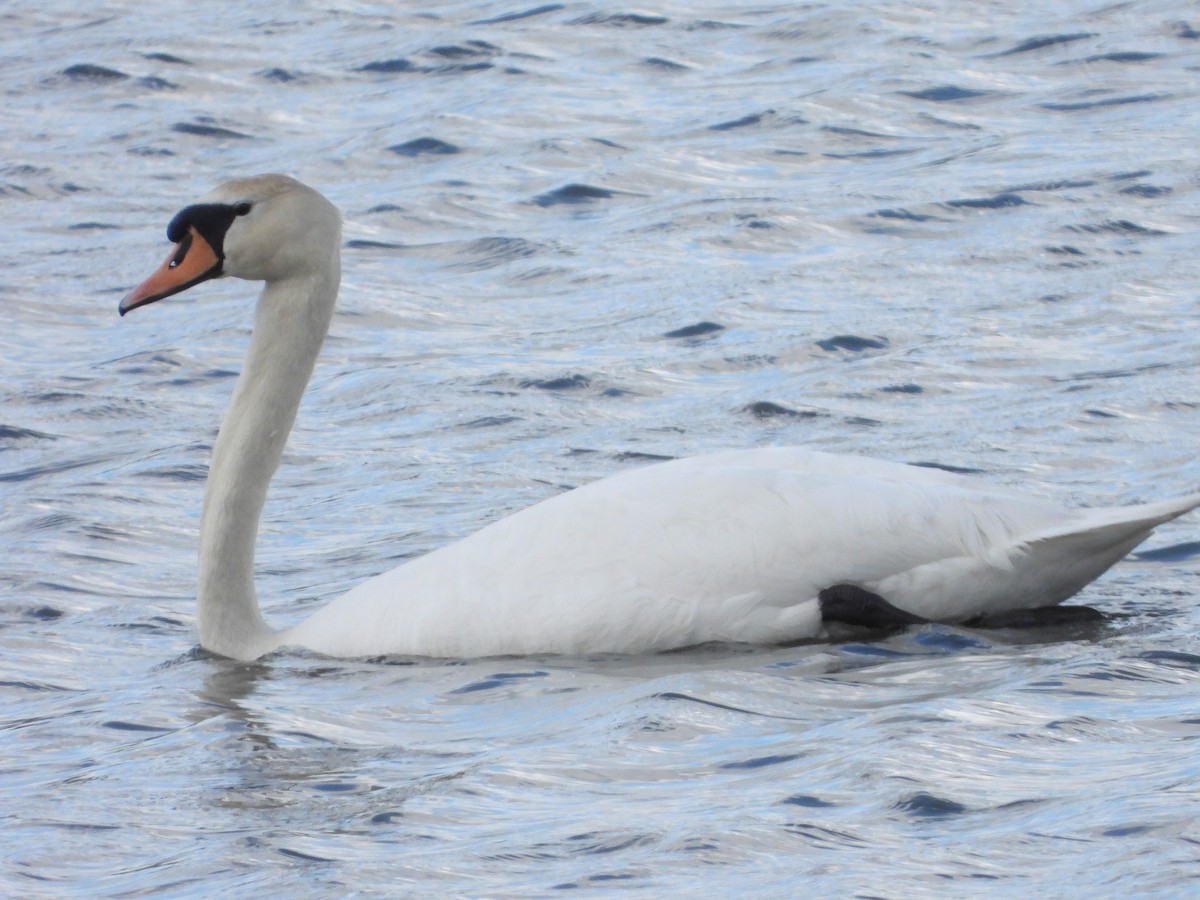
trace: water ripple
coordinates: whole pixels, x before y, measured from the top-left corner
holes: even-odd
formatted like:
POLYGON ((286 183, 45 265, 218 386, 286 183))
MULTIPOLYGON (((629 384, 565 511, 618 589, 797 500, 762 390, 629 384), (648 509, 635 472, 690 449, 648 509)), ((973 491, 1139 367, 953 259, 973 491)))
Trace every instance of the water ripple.
POLYGON ((441 661, 409 658, 333 661, 287 653, 244 667, 195 647, 195 537, 207 458, 248 335, 253 292, 224 279, 121 320, 114 304, 167 251, 161 228, 178 208, 228 175, 287 170, 322 188, 346 215, 341 304, 264 514, 257 589, 268 620, 283 626, 360 580, 532 501, 634 464, 733 446, 791 443, 921 462, 1087 504, 1146 502, 1199 486, 1195 240, 1195 28, 1165 3, 974 7, 964 4, 595 6, 481 1, 439 6, 306 4, 268 14, 252 5, 162 4, 149 31, 130 3, 93 8, 51 0, 6 11, 3 277, 0 608, 1 784, 8 799, 0 894, 543 895, 564 890, 674 897, 703 886, 723 895, 930 896, 939 893, 1179 896, 1196 880, 1197 602, 1195 521, 1175 522, 1080 597, 1110 620, 1042 628, 924 627, 877 639, 775 648, 712 645, 660 656, 441 661))

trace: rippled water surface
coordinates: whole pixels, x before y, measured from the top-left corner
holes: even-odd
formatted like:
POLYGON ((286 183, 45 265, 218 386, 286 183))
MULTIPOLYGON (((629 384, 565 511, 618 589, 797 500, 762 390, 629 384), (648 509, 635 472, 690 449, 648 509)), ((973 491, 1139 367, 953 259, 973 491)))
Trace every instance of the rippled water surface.
POLYGON ((0 541, 0 817, 4 832, 0 893, 17 896, 413 894, 523 896, 574 890, 656 896, 1185 895, 1200 877, 1200 521, 1173 522, 1079 598, 1114 615, 1107 624, 1023 633, 924 627, 872 642, 780 648, 710 647, 646 658, 332 661, 290 653, 239 666, 194 649, 194 548, 206 459, 249 333, 252 288, 222 280, 118 320, 115 302, 166 253, 162 230, 172 213, 226 177, 285 170, 321 188, 346 214, 345 280, 338 314, 268 505, 259 552, 259 591, 270 620, 287 624, 355 582, 540 498, 645 460, 729 447, 792 443, 965 468, 1073 503, 1129 503, 1200 487, 1199 8, 1191 3, 950 3, 683 4, 290 2, 264 15, 261 4, 16 1, 1 10, 0 249, 0 541))

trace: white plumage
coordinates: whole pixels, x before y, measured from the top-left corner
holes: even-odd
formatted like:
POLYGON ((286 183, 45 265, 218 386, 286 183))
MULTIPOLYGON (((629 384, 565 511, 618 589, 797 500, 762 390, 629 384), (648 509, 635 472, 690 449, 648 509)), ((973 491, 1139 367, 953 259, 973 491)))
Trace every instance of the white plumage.
POLYGON ((673 461, 626 472, 557 496, 494 523, 469 537, 363 582, 287 632, 274 632, 262 621, 253 587, 253 550, 261 507, 331 317, 339 279, 340 218, 320 194, 285 176, 262 176, 228 183, 176 217, 170 236, 179 243, 163 267, 122 302, 122 313, 221 274, 266 281, 247 358, 213 453, 201 527, 198 612, 202 646, 237 659, 251 659, 286 645, 341 657, 395 654, 439 656, 654 651, 713 641, 777 643, 825 636, 819 592, 835 585, 856 585, 923 619, 953 622, 993 613, 1058 604, 1107 569, 1161 524, 1200 505, 1200 497, 1118 509, 1067 509, 1026 494, 939 470, 794 448, 739 450, 673 461))

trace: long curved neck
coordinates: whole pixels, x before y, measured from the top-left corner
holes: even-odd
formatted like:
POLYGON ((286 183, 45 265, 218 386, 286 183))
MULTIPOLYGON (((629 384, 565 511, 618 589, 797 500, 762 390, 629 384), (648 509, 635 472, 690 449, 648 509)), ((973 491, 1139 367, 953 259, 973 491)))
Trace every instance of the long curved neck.
POLYGON ((254 589, 254 554, 259 522, 270 481, 278 465, 297 410, 330 323, 341 272, 336 254, 324 270, 309 275, 267 283, 259 300, 247 356, 213 449, 201 519, 197 587, 199 633, 202 646, 215 653, 241 660, 253 659, 278 647, 278 635, 263 621, 254 589))

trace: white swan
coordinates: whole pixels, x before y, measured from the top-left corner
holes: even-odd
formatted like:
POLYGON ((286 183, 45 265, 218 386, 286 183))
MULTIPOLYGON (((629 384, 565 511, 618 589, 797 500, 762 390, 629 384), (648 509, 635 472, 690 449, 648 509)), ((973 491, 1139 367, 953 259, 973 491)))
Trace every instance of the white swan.
POLYGON ((963 622, 982 615, 1058 605, 1146 539, 1152 528, 1200 505, 1200 496, 1125 508, 1072 510, 1001 487, 934 469, 789 448, 732 451, 647 466, 559 495, 490 525, 471 536, 364 582, 288 631, 271 630, 261 616, 253 585, 255 539, 266 493, 331 319, 340 278, 340 215, 321 194, 287 176, 269 175, 228 182, 176 215, 167 234, 176 245, 161 268, 120 302, 121 314, 220 275, 264 281, 248 353, 213 451, 201 520, 197 593, 200 644, 218 654, 246 661, 288 645, 339 657, 402 654, 437 656, 652 651, 718 641, 777 643, 826 637, 833 622, 892 625, 924 620, 963 622))

